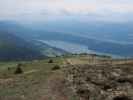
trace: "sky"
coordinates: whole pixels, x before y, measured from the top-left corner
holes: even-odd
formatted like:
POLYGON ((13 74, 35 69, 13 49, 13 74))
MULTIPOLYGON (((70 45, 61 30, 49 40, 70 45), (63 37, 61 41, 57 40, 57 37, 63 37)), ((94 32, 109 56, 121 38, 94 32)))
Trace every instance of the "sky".
POLYGON ((62 18, 68 17, 83 18, 84 18, 87 20, 91 20, 110 21, 133 21, 133 0, 0 0, 0 18, 1 20, 12 19, 27 19, 36 20, 38 19, 43 20, 49 18, 63 17, 62 18))

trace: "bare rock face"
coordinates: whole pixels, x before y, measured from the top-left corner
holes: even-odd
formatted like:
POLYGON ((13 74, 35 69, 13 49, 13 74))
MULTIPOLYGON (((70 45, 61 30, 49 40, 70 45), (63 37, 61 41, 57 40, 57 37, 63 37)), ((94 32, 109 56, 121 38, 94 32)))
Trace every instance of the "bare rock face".
POLYGON ((67 74, 67 79, 72 87, 74 92, 78 95, 81 100, 133 100, 133 65, 74 65, 68 67, 66 72, 67 74))

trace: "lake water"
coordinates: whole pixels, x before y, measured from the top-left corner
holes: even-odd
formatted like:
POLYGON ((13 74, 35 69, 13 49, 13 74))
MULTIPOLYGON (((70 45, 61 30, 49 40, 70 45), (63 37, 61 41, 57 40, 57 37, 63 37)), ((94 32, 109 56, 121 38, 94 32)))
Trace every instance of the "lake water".
POLYGON ((58 40, 37 40, 40 42, 44 43, 53 47, 55 47, 66 51, 72 53, 79 53, 77 54, 82 53, 90 53, 88 54, 93 53, 103 55, 107 55, 111 56, 115 58, 123 58, 121 56, 110 54, 105 53, 101 53, 97 51, 95 51, 89 50, 87 46, 79 44, 67 42, 58 40))
POLYGON ((53 47, 59 48, 71 53, 93 53, 93 51, 89 50, 88 51, 88 47, 84 45, 73 43, 63 41, 57 40, 37 40, 44 43, 53 47))

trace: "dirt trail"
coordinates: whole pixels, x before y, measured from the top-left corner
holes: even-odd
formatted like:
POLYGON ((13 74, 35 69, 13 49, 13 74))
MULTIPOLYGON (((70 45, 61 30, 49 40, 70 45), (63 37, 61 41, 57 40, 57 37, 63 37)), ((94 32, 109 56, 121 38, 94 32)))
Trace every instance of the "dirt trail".
POLYGON ((40 71, 38 70, 32 69, 34 70, 31 70, 23 73, 25 74, 29 74, 40 71))
POLYGON ((48 78, 46 86, 47 86, 47 90, 44 90, 48 92, 43 96, 42 95, 41 100, 70 100, 67 93, 69 91, 71 91, 67 89, 65 85, 65 82, 63 74, 59 72, 54 72, 56 73, 52 73, 48 78))
POLYGON ((0 79, 0 84, 10 83, 10 82, 14 81, 13 78, 8 78, 6 79, 0 79))

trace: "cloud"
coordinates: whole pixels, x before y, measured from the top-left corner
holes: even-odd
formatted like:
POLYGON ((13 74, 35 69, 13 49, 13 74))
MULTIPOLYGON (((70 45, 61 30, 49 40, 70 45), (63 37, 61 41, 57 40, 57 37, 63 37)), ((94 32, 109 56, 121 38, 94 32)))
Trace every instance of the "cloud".
POLYGON ((112 19, 117 18, 123 20, 124 18, 126 19, 130 18, 131 21, 133 16, 132 17, 133 9, 133 1, 129 0, 0 0, 0 18, 15 18, 22 17, 26 18, 27 15, 27 17, 42 16, 78 16, 90 16, 95 18, 96 17, 103 19, 111 19, 112 16, 112 19))

